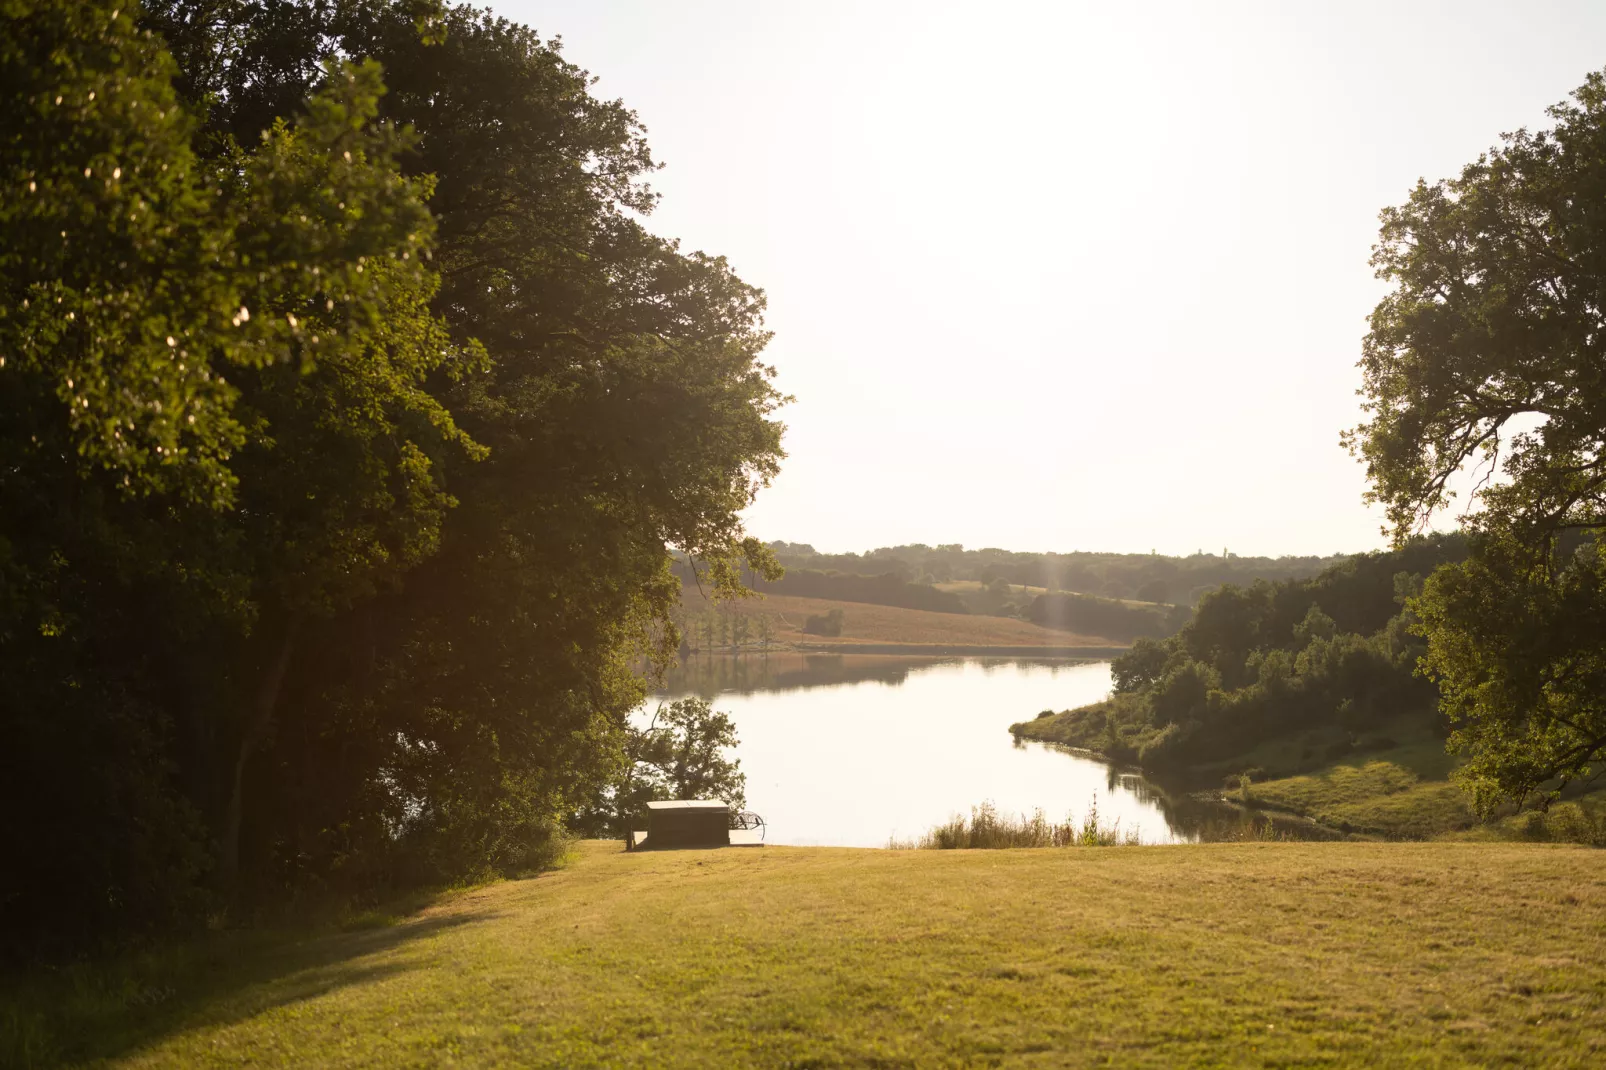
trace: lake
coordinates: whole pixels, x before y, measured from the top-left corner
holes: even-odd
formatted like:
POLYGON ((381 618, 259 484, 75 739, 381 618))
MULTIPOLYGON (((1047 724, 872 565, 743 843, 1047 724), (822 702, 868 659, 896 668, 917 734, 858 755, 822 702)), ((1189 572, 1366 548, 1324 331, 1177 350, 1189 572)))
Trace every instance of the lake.
POLYGON ((1100 700, 1111 690, 1110 662, 953 659, 784 654, 758 657, 692 659, 671 672, 661 699, 700 694, 731 715, 741 738, 737 753, 747 777, 746 801, 768 824, 767 843, 883 847, 892 839, 912 839, 953 815, 988 800, 1004 813, 1042 809, 1052 820, 1079 819, 1096 802, 1101 822, 1136 831, 1144 842, 1170 842, 1195 836, 1168 818, 1164 797, 1141 777, 1114 771, 1107 764, 1039 743, 1014 740, 1007 727, 1047 709, 1060 710, 1100 700))

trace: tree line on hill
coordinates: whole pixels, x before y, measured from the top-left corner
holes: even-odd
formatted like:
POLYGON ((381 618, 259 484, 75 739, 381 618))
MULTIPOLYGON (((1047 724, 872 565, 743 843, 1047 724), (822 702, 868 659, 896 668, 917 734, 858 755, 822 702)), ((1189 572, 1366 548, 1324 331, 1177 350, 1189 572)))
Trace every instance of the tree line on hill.
POLYGON ((1045 593, 1032 599, 1025 613, 1026 619, 1042 626, 1089 636, 1127 641, 1143 638, 1156 638, 1172 634, 1188 620, 1189 612, 1185 607, 1127 603, 1077 594, 1045 593))
POLYGON ((782 457, 762 297, 720 258, 686 251, 645 229, 654 161, 635 116, 530 29, 473 8, 420 0, 14 1, 0 14, 0 689, 5 731, 0 774, 0 942, 9 953, 65 946, 300 896, 514 872, 548 863, 566 826, 628 768, 626 716, 646 694, 638 663, 673 652, 671 547, 697 557, 715 588, 733 590, 738 568, 773 575, 773 555, 743 532, 739 515, 782 457))
POLYGON ((1086 552, 1050 553, 1014 552, 991 548, 967 550, 957 543, 933 546, 915 544, 871 550, 864 553, 821 554, 808 544, 777 541, 768 544, 790 575, 797 570, 827 571, 860 576, 891 576, 903 582, 924 585, 972 580, 985 586, 998 581, 1011 585, 1110 598, 1190 606, 1205 592, 1223 584, 1310 577, 1341 560, 1343 556, 1266 558, 1201 552, 1185 557, 1151 554, 1125 554, 1086 552))
MULTIPOLYGON (((1018 617, 1048 628, 1125 643, 1141 636, 1166 636, 1188 619, 1185 607, 1155 604, 1131 604, 1100 596, 1052 592, 1023 596, 1011 588, 1003 578, 994 578, 985 588, 961 593, 942 590, 928 583, 907 581, 895 573, 865 574, 790 567, 780 576, 768 579, 755 574, 744 574, 744 583, 757 592, 960 614, 978 614, 1018 617)), ((681 558, 675 568, 686 584, 695 582, 692 562, 681 558)), ((837 632, 812 630, 810 634, 829 635, 837 632)))
POLYGON ((857 602, 939 612, 964 614, 971 611, 963 598, 956 593, 939 590, 929 584, 907 581, 892 573, 866 575, 804 568, 788 568, 784 574, 772 580, 752 576, 748 581, 754 590, 794 596, 857 602))

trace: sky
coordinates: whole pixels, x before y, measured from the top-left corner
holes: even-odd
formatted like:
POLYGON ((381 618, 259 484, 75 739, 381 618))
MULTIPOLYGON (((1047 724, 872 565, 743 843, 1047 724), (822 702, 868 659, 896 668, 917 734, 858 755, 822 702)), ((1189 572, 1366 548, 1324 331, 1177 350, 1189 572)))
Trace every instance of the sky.
POLYGON ((1381 548, 1381 511, 1364 504, 1365 469, 1339 445, 1339 432, 1361 420, 1357 363, 1367 315, 1385 290, 1367 265, 1381 208, 1402 202, 1415 181, 1452 176, 1510 129, 1546 126, 1545 110, 1606 64, 1606 3, 1423 3, 692 3, 521 0, 494 10, 562 40, 565 56, 599 77, 594 93, 634 108, 663 167, 651 181, 663 197, 648 226, 688 247, 726 256, 742 278, 768 292, 769 360, 787 394, 784 471, 745 514, 752 533, 841 553, 916 541, 1033 551, 1320 554, 1381 548))

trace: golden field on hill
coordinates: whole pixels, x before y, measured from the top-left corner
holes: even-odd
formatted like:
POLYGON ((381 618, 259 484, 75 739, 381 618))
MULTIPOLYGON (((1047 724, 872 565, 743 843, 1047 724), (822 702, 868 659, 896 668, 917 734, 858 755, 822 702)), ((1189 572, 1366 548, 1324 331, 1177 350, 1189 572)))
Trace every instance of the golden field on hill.
POLYGON ((840 644, 950 644, 958 646, 1057 647, 1086 646, 1102 647, 1125 646, 1129 643, 1045 628, 1020 619, 969 614, 954 614, 843 601, 771 594, 716 606, 694 587, 683 591, 683 606, 691 617, 714 611, 751 616, 767 615, 773 623, 776 641, 786 645, 827 643, 840 644), (825 614, 832 609, 841 609, 845 618, 841 637, 808 636, 801 630, 808 616, 825 614))

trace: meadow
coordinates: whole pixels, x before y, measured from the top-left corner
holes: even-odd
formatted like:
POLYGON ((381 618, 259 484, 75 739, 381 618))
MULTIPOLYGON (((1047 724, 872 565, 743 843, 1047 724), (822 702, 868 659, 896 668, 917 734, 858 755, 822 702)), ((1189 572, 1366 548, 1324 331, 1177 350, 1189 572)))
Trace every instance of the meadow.
POLYGON ((556 872, 452 893, 405 917, 368 915, 317 933, 215 938, 187 953, 62 974, 10 997, 11 1038, 34 1037, 32 1066, 213 1067, 249 1065, 546 1067, 1393 1066, 1598 1066, 1606 1056, 1606 854, 1577 847, 1494 844, 1289 843, 984 851, 893 851, 799 848, 624 853, 616 843, 587 842, 556 872))
MULTIPOLYGON (((1041 627, 1028 621, 1008 617, 947 613, 854 602, 774 594, 724 603, 717 611, 751 617, 768 616, 773 624, 777 644, 801 647, 898 644, 976 647, 1126 647, 1128 642, 1041 627), (805 633, 802 629, 809 615, 824 615, 835 608, 843 612, 842 636, 826 639, 805 633)), ((714 611, 717 605, 691 587, 683 595, 686 612, 692 617, 714 611)))

